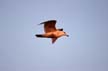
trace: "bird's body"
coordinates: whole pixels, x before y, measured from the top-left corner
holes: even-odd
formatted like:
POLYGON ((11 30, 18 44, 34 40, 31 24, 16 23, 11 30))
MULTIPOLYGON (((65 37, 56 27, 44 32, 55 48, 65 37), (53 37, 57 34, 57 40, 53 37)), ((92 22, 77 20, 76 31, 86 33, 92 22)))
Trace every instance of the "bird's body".
POLYGON ((59 31, 50 32, 43 34, 39 34, 43 36, 41 37, 52 38, 56 38, 54 37, 58 38, 64 35, 62 35, 63 33, 64 32, 57 30, 59 31))
POLYGON ((54 43, 57 39, 58 38, 62 36, 69 36, 62 30, 64 29, 56 29, 55 24, 56 24, 56 20, 50 20, 48 21, 43 22, 40 24, 44 24, 44 29, 45 33, 43 34, 36 34, 37 37, 50 38, 52 39, 52 43, 54 43))

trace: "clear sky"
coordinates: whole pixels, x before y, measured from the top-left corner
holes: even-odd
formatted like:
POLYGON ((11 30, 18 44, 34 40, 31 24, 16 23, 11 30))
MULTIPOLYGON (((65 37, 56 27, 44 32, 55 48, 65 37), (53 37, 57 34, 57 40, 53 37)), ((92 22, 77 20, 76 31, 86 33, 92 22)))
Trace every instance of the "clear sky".
POLYGON ((108 71, 108 0, 0 0, 0 71, 108 71), (39 23, 50 19, 54 19, 58 21, 57 22, 56 26, 59 28, 64 28, 64 31, 68 33, 71 37, 62 37, 57 40, 54 44, 51 43, 51 39, 44 39, 36 38, 34 34, 43 33, 43 25, 39 26, 36 24, 40 24, 39 23))

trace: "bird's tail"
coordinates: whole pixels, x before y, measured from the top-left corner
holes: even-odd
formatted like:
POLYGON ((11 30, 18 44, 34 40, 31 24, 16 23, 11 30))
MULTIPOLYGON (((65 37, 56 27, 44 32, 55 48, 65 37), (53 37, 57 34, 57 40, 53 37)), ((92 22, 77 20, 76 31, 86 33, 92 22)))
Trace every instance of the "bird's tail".
POLYGON ((37 34, 34 36, 39 37, 45 37, 41 34, 37 34))

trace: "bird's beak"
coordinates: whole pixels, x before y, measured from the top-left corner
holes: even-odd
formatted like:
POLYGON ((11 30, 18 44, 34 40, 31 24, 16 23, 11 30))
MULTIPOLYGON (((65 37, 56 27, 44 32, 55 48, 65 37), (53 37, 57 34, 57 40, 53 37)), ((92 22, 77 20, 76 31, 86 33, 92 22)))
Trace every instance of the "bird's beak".
POLYGON ((70 36, 66 34, 63 36, 65 36, 69 37, 70 36))
POLYGON ((68 37, 69 37, 69 35, 65 35, 68 37))

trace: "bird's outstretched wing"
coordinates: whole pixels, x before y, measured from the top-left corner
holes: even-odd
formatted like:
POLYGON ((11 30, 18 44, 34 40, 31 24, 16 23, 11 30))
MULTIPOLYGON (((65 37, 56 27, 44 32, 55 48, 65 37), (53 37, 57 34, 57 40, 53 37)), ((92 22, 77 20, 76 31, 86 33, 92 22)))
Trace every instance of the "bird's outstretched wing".
POLYGON ((58 39, 56 38, 52 38, 52 44, 58 39))
POLYGON ((44 24, 44 29, 45 33, 56 31, 56 26, 55 28, 56 20, 48 20, 50 21, 46 21, 39 24, 44 24))

